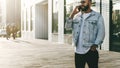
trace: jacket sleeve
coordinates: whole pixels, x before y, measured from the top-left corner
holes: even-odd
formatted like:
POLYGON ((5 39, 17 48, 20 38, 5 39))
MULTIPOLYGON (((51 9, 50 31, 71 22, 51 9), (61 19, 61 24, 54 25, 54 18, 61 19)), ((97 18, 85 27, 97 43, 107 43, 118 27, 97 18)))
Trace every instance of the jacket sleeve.
POLYGON ((98 31, 95 42, 95 44, 100 45, 102 44, 105 36, 105 31, 104 20, 102 16, 103 15, 100 15, 98 21, 97 27, 98 29, 97 28, 98 31))
POLYGON ((66 30, 68 30, 72 29, 73 25, 73 19, 68 18, 67 17, 65 26, 66 30))

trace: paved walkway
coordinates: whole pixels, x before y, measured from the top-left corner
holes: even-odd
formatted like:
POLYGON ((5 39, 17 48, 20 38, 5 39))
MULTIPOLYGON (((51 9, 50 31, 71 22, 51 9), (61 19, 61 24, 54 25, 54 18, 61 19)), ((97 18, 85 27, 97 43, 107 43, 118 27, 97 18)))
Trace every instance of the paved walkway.
MULTIPOLYGON (((13 39, 8 40, 1 38, 0 41, 0 68, 74 68, 74 50, 73 50, 74 48, 70 45, 60 44, 56 43, 52 43, 45 40, 24 40, 20 39, 12 40, 13 39)), ((100 55, 99 68, 120 68, 120 53, 116 52, 104 51, 100 51, 100 55)), ((87 64, 86 67, 87 68, 87 64)))

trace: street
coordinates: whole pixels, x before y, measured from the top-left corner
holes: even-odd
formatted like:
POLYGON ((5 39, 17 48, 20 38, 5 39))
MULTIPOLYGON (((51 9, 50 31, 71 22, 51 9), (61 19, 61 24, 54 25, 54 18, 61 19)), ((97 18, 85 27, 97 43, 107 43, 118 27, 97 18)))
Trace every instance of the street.
MULTIPOLYGON (((9 40, 4 39, 6 38, 0 38, 0 68, 75 68, 74 65, 74 49, 72 45, 64 44, 59 44, 54 42, 53 44, 53 42, 49 42, 46 40, 42 40, 38 39, 28 40, 19 39, 13 40, 12 38, 9 40)), ((120 53, 116 52, 106 51, 100 51, 100 55, 99 68, 120 68, 120 53)), ((87 64, 86 67, 87 68, 87 64)))

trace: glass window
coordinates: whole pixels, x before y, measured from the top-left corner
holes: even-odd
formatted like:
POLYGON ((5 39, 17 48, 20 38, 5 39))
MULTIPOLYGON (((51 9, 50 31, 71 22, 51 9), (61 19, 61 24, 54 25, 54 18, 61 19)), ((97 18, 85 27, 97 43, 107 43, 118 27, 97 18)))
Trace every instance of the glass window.
POLYGON ((120 53, 120 7, 119 9, 120 5, 120 1, 118 0, 111 0, 110 3, 110 50, 113 51, 119 51, 120 53))
MULTIPOLYGON (((64 10, 64 26, 66 22, 66 18, 68 18, 73 9, 74 4, 74 0, 65 0, 64 5, 65 5, 64 10)), ((68 30, 64 29, 64 34, 71 34, 72 32, 72 30, 68 30)))
POLYGON ((24 11, 22 11, 22 30, 24 30, 24 11))
POLYGON ((92 6, 96 6, 96 1, 94 0, 92 0, 92 6))
MULTIPOLYGON (((117 35, 118 38, 120 38, 120 10, 119 5, 120 7, 120 2, 117 2, 117 0, 115 1, 113 1, 113 5, 112 14, 112 31, 113 35, 117 35)), ((119 40, 120 42, 120 39, 118 39, 119 40)), ((117 38, 116 37, 116 39, 117 39, 117 38)))
POLYGON ((58 0, 52 0, 53 4, 52 5, 52 41, 57 42, 58 42, 58 0))
POLYGON ((33 22, 32 17, 33 19, 32 14, 32 6, 30 9, 30 16, 31 14, 30 19, 30 31, 34 30, 33 29, 33 22))
POLYGON ((52 33, 58 33, 58 9, 57 11, 58 7, 58 0, 53 0, 53 10, 52 14, 53 12, 52 23, 52 33))
MULTIPOLYGON (((75 1, 76 0, 64 0, 64 6, 65 4, 64 9, 64 26, 66 23, 66 17, 67 19, 73 10, 75 1)), ((72 30, 66 30, 64 27, 64 42, 68 44, 72 44, 72 30)))
POLYGON ((28 10, 27 8, 26 15, 26 31, 28 31, 28 10))

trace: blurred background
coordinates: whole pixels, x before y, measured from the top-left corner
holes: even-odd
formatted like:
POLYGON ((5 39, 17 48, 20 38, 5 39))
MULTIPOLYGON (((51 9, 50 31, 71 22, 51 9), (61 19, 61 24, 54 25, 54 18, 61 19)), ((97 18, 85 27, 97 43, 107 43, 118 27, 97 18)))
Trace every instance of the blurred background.
MULTIPOLYGON (((66 19, 70 14, 74 8, 75 6, 80 4, 80 0, 42 0, 0 0, 0 36, 2 37, 6 37, 10 38, 6 34, 7 31, 14 30, 15 34, 14 33, 12 34, 13 36, 25 39, 41 39, 48 40, 54 42, 61 43, 72 44, 72 29, 67 30, 64 28, 66 21, 66 19), (6 27, 8 26, 11 26, 11 28, 6 27), (15 26, 14 28, 12 27, 15 26)), ((120 51, 120 7, 119 9, 120 4, 120 0, 92 0, 92 9, 102 14, 103 17, 105 22, 106 34, 105 39, 103 45, 105 45, 99 48, 105 50, 120 51)))

